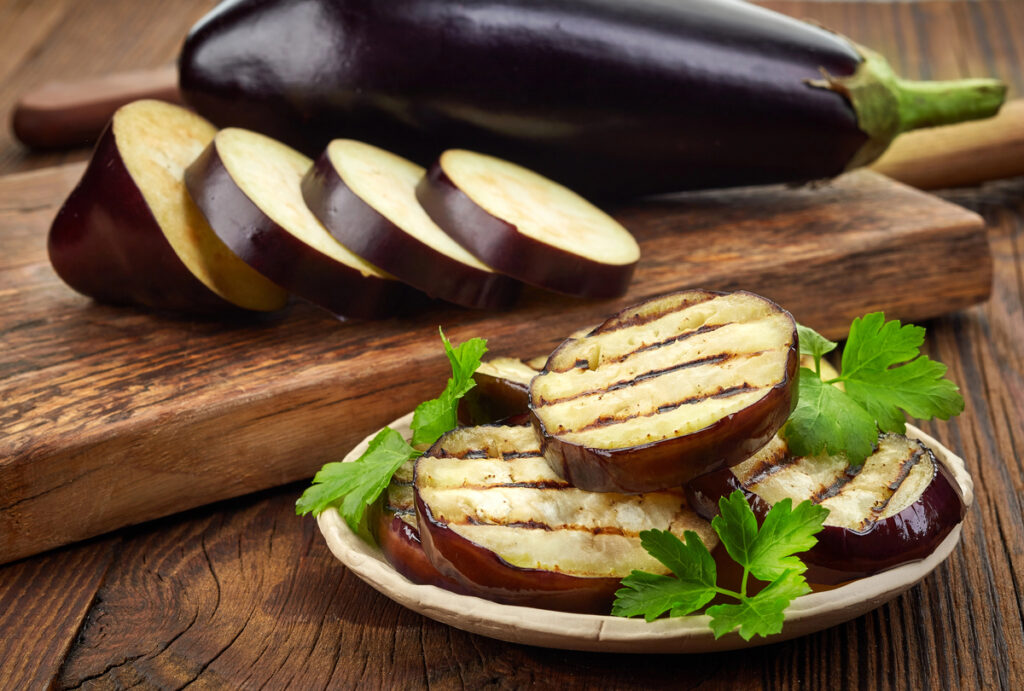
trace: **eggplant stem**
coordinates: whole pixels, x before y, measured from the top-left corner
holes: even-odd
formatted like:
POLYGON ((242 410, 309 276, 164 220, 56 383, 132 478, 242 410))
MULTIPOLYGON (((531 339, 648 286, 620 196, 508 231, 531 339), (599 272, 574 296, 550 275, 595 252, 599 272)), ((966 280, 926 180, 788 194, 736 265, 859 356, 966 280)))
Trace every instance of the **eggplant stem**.
POLYGON ((896 92, 899 100, 900 132, 921 128, 938 126, 993 116, 998 111, 1005 97, 1006 87, 1002 82, 992 79, 969 79, 946 81, 918 81, 897 79, 895 83, 896 92))
POLYGON ((899 78, 882 55, 861 46, 853 44, 864 60, 852 75, 838 78, 821 69, 824 79, 808 81, 811 87, 828 89, 841 94, 848 100, 856 115, 858 126, 869 138, 847 165, 847 170, 867 165, 879 157, 898 134, 914 129, 943 125, 994 116, 1005 99, 1006 87, 1000 80, 975 78, 949 81, 916 81, 899 78))

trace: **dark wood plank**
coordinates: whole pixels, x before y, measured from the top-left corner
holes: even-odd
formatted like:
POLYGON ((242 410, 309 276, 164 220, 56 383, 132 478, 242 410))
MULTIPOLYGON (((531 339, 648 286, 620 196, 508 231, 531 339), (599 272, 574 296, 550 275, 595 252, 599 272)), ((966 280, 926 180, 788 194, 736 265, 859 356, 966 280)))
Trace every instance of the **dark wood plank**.
POLYGON ((189 319, 94 304, 64 286, 48 266, 44 248, 46 228, 77 168, 55 170, 51 181, 44 171, 0 181, 0 228, 10 247, 0 263, 0 280, 11 287, 0 302, 0 330, 8 346, 0 356, 0 389, 9 405, 0 418, 8 433, 0 443, 0 480, 8 489, 0 504, 0 562, 184 509, 307 477, 324 463, 337 459, 361 437, 433 395, 445 379, 436 330, 439 324, 457 340, 482 334, 497 352, 531 356, 544 353, 578 327, 596 323, 619 308, 655 294, 695 287, 751 290, 775 299, 803 322, 831 335, 842 333, 854 316, 882 308, 892 317, 914 320, 942 314, 986 299, 991 284, 988 248, 979 216, 866 171, 854 173, 826 185, 796 189, 777 187, 689 194, 619 209, 616 214, 641 242, 643 255, 628 295, 615 300, 583 301, 530 291, 513 310, 499 315, 436 307, 402 319, 344 325, 306 306, 280 317, 230 321, 189 319), (49 203, 43 201, 48 183, 54 192, 49 203))

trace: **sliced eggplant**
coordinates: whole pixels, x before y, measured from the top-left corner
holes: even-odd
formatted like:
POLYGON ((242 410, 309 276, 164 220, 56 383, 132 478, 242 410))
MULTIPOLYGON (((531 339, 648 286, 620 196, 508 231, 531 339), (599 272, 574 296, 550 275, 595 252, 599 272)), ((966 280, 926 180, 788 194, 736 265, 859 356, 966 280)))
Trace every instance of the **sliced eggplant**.
POLYGON ((392 315, 414 297, 410 288, 355 254, 336 240, 307 208, 302 198, 301 180, 313 164, 310 159, 280 142, 248 130, 229 128, 219 132, 186 172, 185 179, 190 193, 213 229, 229 248, 260 273, 299 296, 342 317, 374 318, 392 315))
POLYGON ((835 584, 869 575, 903 563, 925 558, 963 518, 966 510, 961 492, 949 469, 922 443, 902 435, 887 434, 880 437, 877 449, 860 468, 851 468, 845 455, 802 457, 790 456, 785 442, 778 436, 752 457, 739 464, 692 480, 686 489, 690 504, 708 520, 718 513, 718 499, 737 489, 743 490, 757 515, 763 517, 774 504, 789 497, 795 503, 807 500, 830 509, 817 545, 802 557, 809 564, 808 579, 816 583, 835 584))
POLYGON ((357 254, 431 296, 470 308, 497 309, 510 306, 519 295, 521 284, 484 264, 451 238, 430 219, 417 200, 415 190, 426 170, 405 159, 373 146, 353 140, 333 140, 302 181, 303 196, 308 207, 340 242, 357 254))
POLYGON ((551 354, 544 370, 530 382, 532 420, 544 440, 544 453, 552 467, 574 486, 591 491, 640 492, 679 486, 704 472, 743 461, 769 441, 788 417, 798 361, 797 334, 792 317, 772 301, 747 292, 726 294, 695 290, 661 296, 620 312, 582 338, 570 338, 551 354))
POLYGON ((99 301, 203 313, 242 309, 270 311, 285 307, 289 294, 254 270, 233 253, 214 233, 185 190, 184 171, 212 140, 217 130, 207 121, 182 107, 145 99, 120 108, 100 138, 82 178, 53 221, 48 238, 49 257, 54 270, 72 288, 99 301))
POLYGON ((438 570, 462 584, 470 593, 499 602, 578 612, 607 613, 621 579, 635 569, 667 574, 666 568, 643 549, 637 533, 649 529, 670 530, 683 540, 686 529, 696 532, 710 550, 718 543, 711 526, 687 507, 682 489, 637 495, 586 492, 575 488, 556 475, 541 455, 540 441, 531 426, 492 426, 460 428, 442 436, 434 446, 416 461, 414 486, 417 515, 425 552, 438 570))
POLYGON ((430 216, 441 228, 478 258, 501 272, 538 287, 578 297, 607 298, 625 294, 640 255, 639 246, 631 234, 614 219, 572 191, 532 171, 504 160, 478 153, 458 149, 445 151, 417 186, 417 198, 430 216))
POLYGON ((462 586, 454 580, 445 576, 430 562, 423 549, 416 517, 413 487, 414 462, 410 460, 401 466, 392 478, 377 509, 376 521, 371 522, 374 526, 374 535, 381 550, 390 564, 405 577, 416 583, 432 585, 456 592, 464 592, 462 586))

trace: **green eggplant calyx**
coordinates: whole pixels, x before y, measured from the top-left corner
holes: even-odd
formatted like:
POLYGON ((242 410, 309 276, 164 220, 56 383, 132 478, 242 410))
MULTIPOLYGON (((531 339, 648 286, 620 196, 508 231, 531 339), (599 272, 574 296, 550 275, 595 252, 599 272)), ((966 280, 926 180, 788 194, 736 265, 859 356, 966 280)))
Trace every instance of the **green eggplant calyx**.
POLYGON ((877 159, 900 133, 919 128, 931 127, 990 117, 997 113, 1005 98, 1006 84, 996 79, 967 79, 947 81, 916 81, 899 78, 882 56, 872 50, 853 44, 864 59, 856 71, 848 77, 835 77, 822 70, 824 79, 807 82, 812 87, 828 89, 840 93, 848 99, 856 115, 859 128, 869 137, 847 166, 847 170, 866 165, 877 159))

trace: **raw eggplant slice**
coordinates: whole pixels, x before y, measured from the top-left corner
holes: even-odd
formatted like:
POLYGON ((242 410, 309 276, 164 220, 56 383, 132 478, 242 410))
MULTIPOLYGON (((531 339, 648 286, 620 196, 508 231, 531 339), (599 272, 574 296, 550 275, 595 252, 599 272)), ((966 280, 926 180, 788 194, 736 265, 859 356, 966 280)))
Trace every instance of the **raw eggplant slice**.
POLYGON ((798 361, 797 335, 793 318, 772 301, 745 291, 727 294, 696 290, 664 295, 618 313, 583 338, 570 338, 552 353, 543 371, 530 384, 532 421, 544 439, 544 453, 552 467, 574 486, 592 491, 640 492, 680 486, 693 477, 744 460, 768 442, 788 417, 798 361))
POLYGON ((607 614, 621 579, 635 569, 665 574, 667 569, 643 549, 637 533, 649 529, 670 530, 682 539, 686 530, 696 531, 710 551, 718 542, 709 524, 688 508, 681 489, 637 495, 586 492, 572 487, 553 472, 540 453, 540 441, 531 427, 490 425, 457 429, 442 436, 434 446, 416 461, 414 479, 416 510, 425 552, 438 570, 458 581, 470 593, 499 602, 561 610, 607 614))
POLYGON ((214 233, 185 190, 184 171, 216 135, 215 126, 185 108, 158 101, 142 99, 118 109, 97 144, 84 175, 55 218, 48 237, 49 258, 56 272, 72 288, 97 300, 200 313, 237 310, 273 311, 285 307, 289 294, 262 276, 231 252, 214 233))
POLYGON ((519 295, 521 284, 484 264, 458 244, 434 223, 416 200, 415 187, 425 174, 424 169, 405 159, 373 146, 353 140, 333 140, 302 181, 302 191, 307 206, 339 241, 356 253, 429 295, 471 308, 496 309, 510 306, 519 295))
POLYGON ((640 255, 639 246, 631 234, 610 216, 567 188, 528 169, 488 155, 455 149, 444 152, 417 187, 417 197, 431 218, 451 236, 478 258, 506 274, 538 287, 578 297, 605 298, 625 294, 640 255))
POLYGON ((898 434, 881 435, 877 449, 860 468, 851 468, 845 455, 805 457, 790 456, 785 442, 779 435, 752 457, 738 464, 695 479, 686 488, 693 509, 709 520, 718 513, 718 498, 742 488, 757 515, 763 517, 773 504, 789 497, 796 504, 806 499, 830 509, 817 545, 801 557, 809 564, 808 579, 815 583, 834 584, 869 575, 897 565, 927 557, 964 517, 966 509, 957 481, 922 442, 898 434))
POLYGON ((392 478, 382 497, 382 501, 375 505, 376 517, 370 523, 374 530, 374 536, 387 561, 403 576, 416 583, 432 585, 456 592, 465 592, 458 582, 445 576, 433 566, 423 550, 415 510, 413 483, 414 462, 410 460, 401 466, 392 478))
POLYGON ((258 133, 236 128, 227 128, 219 132, 210 144, 187 170, 185 178, 190 193, 216 233, 235 253, 262 274, 297 295, 342 317, 371 318, 388 316, 401 308, 414 295, 408 287, 355 254, 336 240, 306 207, 302 198, 301 180, 313 164, 310 159, 280 142, 258 133))

